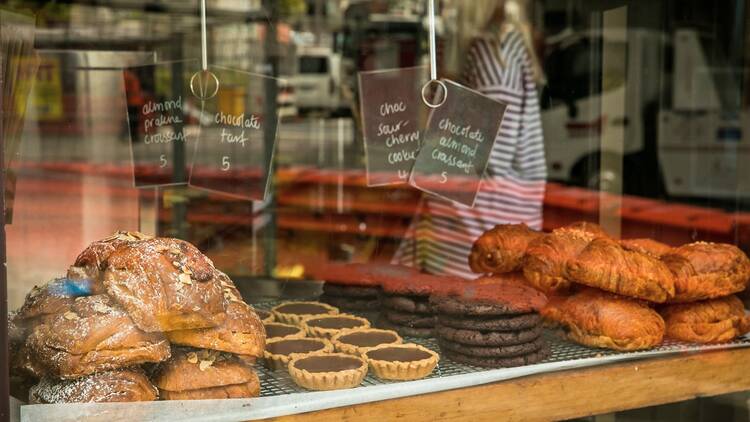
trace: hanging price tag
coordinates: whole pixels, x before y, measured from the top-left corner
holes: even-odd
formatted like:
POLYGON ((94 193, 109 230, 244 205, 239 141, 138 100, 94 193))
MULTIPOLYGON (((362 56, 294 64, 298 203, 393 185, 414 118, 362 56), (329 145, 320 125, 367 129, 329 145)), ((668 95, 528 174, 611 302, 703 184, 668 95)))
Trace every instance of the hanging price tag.
POLYGON ((195 69, 197 61, 173 62, 127 68, 123 71, 128 111, 128 125, 134 170, 134 185, 139 188, 144 187, 186 184, 186 161, 188 146, 188 137, 186 133, 186 112, 190 110, 197 111, 199 107, 195 99, 186 94, 184 75, 191 69, 195 69))
POLYGON ((359 72, 359 87, 362 116, 368 186, 373 186, 406 183, 419 150, 424 120, 427 108, 421 100, 420 88, 427 80, 427 70, 425 66, 399 69, 364 72, 359 72))
POLYGON ((279 119, 276 107, 271 106, 276 103, 277 79, 261 75, 211 65, 208 74, 214 75, 219 88, 204 100, 200 131, 189 179, 190 186, 226 194, 248 200, 264 200, 270 179, 272 162, 279 119))
POLYGON ((505 111, 506 105, 449 80, 442 80, 446 94, 441 104, 432 109, 424 133, 422 145, 412 170, 410 184, 426 192, 472 207, 490 156, 505 111))

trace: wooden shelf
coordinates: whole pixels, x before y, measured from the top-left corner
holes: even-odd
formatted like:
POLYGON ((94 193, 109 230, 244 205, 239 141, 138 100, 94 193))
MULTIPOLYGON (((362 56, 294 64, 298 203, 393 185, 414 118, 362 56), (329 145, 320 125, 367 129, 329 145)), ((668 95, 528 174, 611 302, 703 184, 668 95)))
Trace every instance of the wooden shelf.
POLYGON ((414 421, 454 420, 491 421, 501 420, 522 421, 559 420, 607 413, 741 391, 750 390, 750 348, 679 355, 657 359, 642 360, 583 369, 532 376, 481 386, 308 413, 273 419, 279 421, 380 421, 392 419, 414 421))

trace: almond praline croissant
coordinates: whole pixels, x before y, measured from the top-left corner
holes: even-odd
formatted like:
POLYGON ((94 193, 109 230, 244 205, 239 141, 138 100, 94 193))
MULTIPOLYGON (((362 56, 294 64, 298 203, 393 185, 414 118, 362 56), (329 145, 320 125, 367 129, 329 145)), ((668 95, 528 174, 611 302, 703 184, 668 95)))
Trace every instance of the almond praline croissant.
POLYGON ((522 262, 529 243, 544 234, 533 230, 524 224, 500 224, 481 235, 474 243, 469 256, 469 266, 473 272, 483 274, 493 273, 495 274, 511 272, 521 269, 522 262))

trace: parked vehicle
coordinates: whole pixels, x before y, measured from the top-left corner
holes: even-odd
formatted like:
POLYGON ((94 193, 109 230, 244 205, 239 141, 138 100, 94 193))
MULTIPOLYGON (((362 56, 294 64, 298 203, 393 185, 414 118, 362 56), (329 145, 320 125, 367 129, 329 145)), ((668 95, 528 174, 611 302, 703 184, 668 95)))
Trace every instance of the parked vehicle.
POLYGON ((702 40, 698 32, 691 29, 678 29, 671 35, 654 31, 630 29, 623 31, 565 33, 547 40, 544 67, 557 70, 548 74, 550 78, 542 94, 542 118, 550 179, 590 188, 607 190, 620 185, 624 192, 646 196, 675 196, 713 198, 730 198, 750 195, 750 174, 737 162, 750 152, 743 135, 749 132, 748 113, 739 110, 737 96, 741 91, 735 84, 737 72, 721 63, 712 63, 703 52, 708 40, 702 40), (624 172, 602 167, 601 163, 622 160, 624 172), (663 79, 651 78, 653 74, 664 74, 663 79))
POLYGON ((291 78, 291 83, 295 93, 296 105, 301 113, 312 111, 332 112, 342 107, 343 103, 341 98, 340 81, 340 57, 329 48, 319 47, 298 49, 296 73, 291 78))

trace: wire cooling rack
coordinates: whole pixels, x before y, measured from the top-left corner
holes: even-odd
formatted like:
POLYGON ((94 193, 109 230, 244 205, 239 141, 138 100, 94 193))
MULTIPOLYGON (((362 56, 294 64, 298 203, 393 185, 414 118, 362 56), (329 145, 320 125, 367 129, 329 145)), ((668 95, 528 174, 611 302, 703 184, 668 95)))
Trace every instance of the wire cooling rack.
MULTIPOLYGON (((750 338, 746 337, 739 338, 731 342, 715 345, 700 345, 675 341, 667 339, 659 346, 646 351, 622 352, 605 349, 596 349, 576 344, 563 339, 551 332, 547 331, 543 334, 551 350, 550 356, 538 364, 617 356, 628 356, 634 359, 654 355, 687 352, 695 352, 735 347, 750 347, 750 338)), ((256 366, 261 382, 261 396, 266 397, 287 394, 309 392, 295 384, 287 372, 282 370, 269 370, 263 365, 256 366)), ((440 361, 435 370, 425 379, 446 377, 487 371, 489 369, 458 363, 453 361, 441 354, 440 361)), ((404 342, 416 343, 440 353, 436 338, 430 338, 426 339, 403 336, 404 342)), ((362 387, 392 383, 397 381, 383 381, 369 374, 362 383, 362 387)), ((255 308, 268 310, 283 301, 271 301, 252 304, 255 308)), ((355 312, 349 312, 365 317, 366 315, 355 312)))
MULTIPOLYGON (((589 348, 568 342, 548 331, 544 335, 551 348, 550 357, 540 363, 513 368, 491 369, 460 364, 442 356, 436 370, 426 379, 403 382, 387 382, 368 375, 360 387, 343 391, 310 392, 297 386, 285 371, 270 371, 260 364, 255 367, 261 381, 261 397, 257 398, 119 403, 91 403, 24 405, 19 410, 22 422, 77 422, 83 420, 94 422, 105 422, 143 420, 163 422, 178 420, 185 422, 256 420, 390 399, 398 398, 478 385, 537 374, 668 355, 676 353, 688 353, 750 346, 750 337, 741 338, 732 342, 716 345, 699 345, 668 341, 656 348, 645 351, 624 353, 610 350, 589 348)), ((417 343, 439 352, 436 340, 404 337, 404 341, 417 343)), ((256 303, 258 309, 269 309, 281 301, 256 303)))

